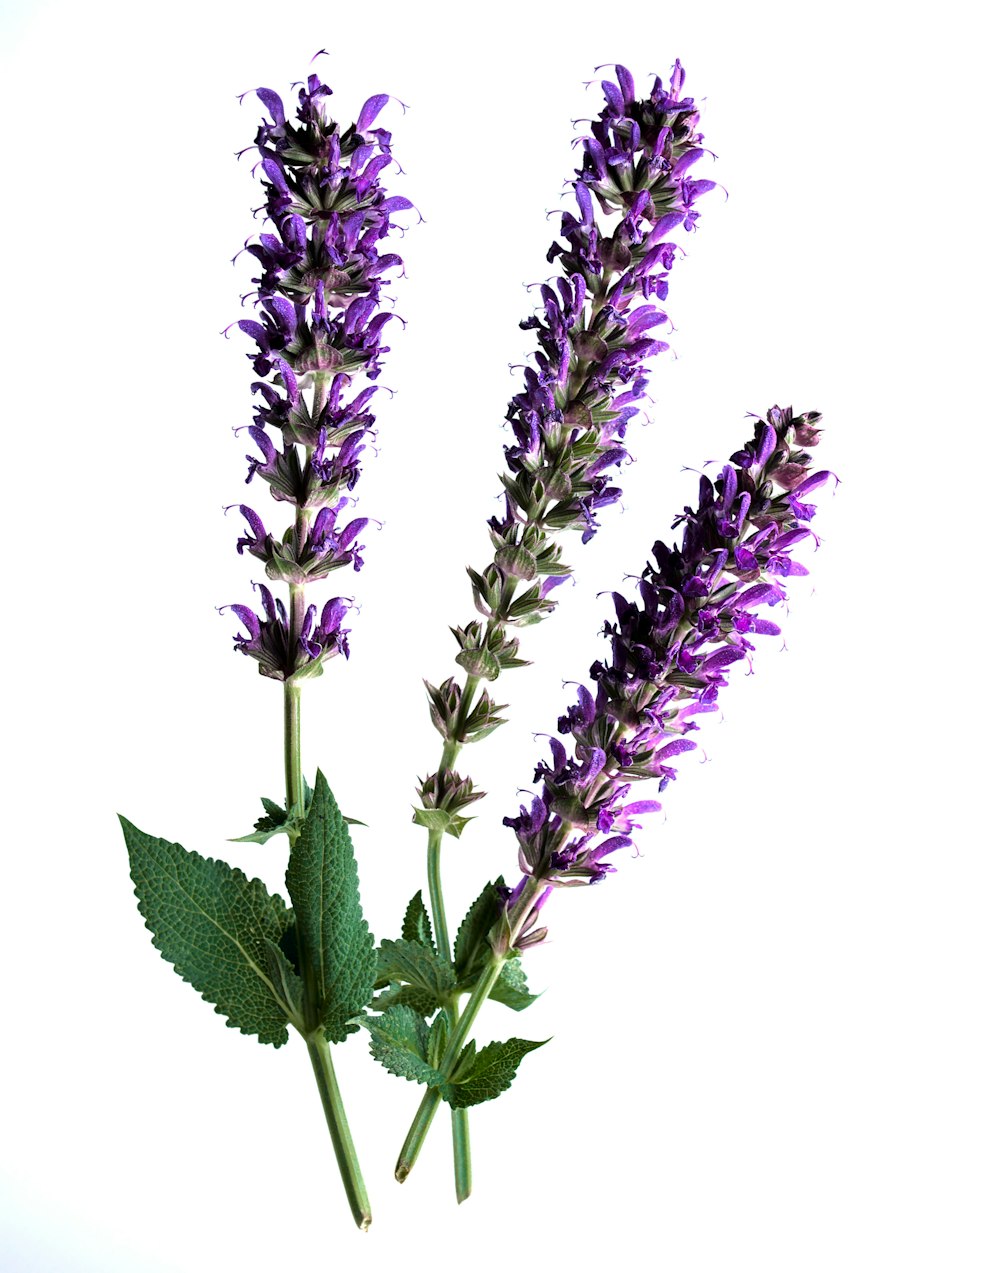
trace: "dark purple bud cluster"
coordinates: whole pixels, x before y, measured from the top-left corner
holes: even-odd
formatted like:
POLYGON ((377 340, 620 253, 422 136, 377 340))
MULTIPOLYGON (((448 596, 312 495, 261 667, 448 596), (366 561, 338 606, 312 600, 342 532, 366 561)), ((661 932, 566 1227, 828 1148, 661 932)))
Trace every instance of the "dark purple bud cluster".
POLYGON ((299 90, 296 120, 287 120, 282 99, 269 88, 256 90, 272 121, 262 121, 256 140, 266 199, 264 210, 273 228, 247 247, 262 269, 255 279, 259 314, 236 324, 258 344, 250 358, 257 376, 255 422, 248 430, 260 456, 251 455, 248 482, 261 477, 275 499, 295 506, 295 524, 280 536, 269 534, 254 509, 239 505, 249 529, 236 544, 263 562, 269 579, 287 582, 294 589, 289 616, 263 587, 264 619, 242 606, 232 607, 249 633, 236 636, 237 648, 259 660, 261 674, 283 680, 319 672, 321 661, 348 648, 338 626, 348 608, 340 597, 326 605, 316 628, 315 607, 305 607, 295 590, 345 565, 360 569, 362 545, 356 541, 369 520, 343 514, 359 475, 359 460, 375 419, 368 408, 377 386, 357 390, 353 380, 360 372, 373 381, 379 372, 384 327, 392 315, 378 307, 385 272, 402 264, 400 256, 379 250, 397 212, 412 207, 407 198, 386 195, 379 176, 392 159, 389 133, 372 125, 389 98, 380 94, 366 101, 356 122, 345 130, 327 117, 324 102, 331 91, 313 74, 299 90))
POLYGON ((550 885, 594 883, 612 871, 608 855, 629 844, 639 816, 660 809, 658 801, 629 799, 636 779, 657 778, 661 792, 675 776, 674 759, 696 745, 685 735, 698 728, 697 716, 717 710, 716 700, 732 668, 754 651, 753 636, 779 634, 779 625, 757 613, 762 606, 773 607, 785 598, 784 578, 808 573, 791 550, 814 535, 807 525, 815 510, 804 498, 832 476, 826 471, 811 473, 811 457, 804 448, 819 440, 818 413, 794 416, 791 409, 773 408, 757 424, 753 439, 731 457, 714 482, 702 476, 698 506, 686 508, 673 526, 684 525, 681 543, 669 548, 658 542, 640 580, 638 604, 613 593, 617 622, 605 624, 612 657, 591 667, 596 694, 581 685, 576 701, 558 721, 558 732, 574 739, 572 756, 558 738, 551 739, 551 759, 539 763, 535 776, 543 790, 517 817, 503 820, 516 832, 523 875, 550 885))
MULTIPOLYGON (((507 412, 515 442, 506 448, 505 511, 488 523, 495 556, 482 572, 469 569, 476 607, 486 620, 452 629, 460 648, 456 659, 470 677, 493 681, 504 668, 521 666, 518 640, 506 629, 537 622, 556 607, 552 592, 570 573, 554 535, 563 530, 579 530, 585 543, 597 532, 597 510, 617 501, 622 493, 610 474, 629 457, 623 442, 629 421, 639 413, 648 381, 644 361, 669 346, 648 333, 668 319, 661 307, 677 247, 665 237, 678 226, 692 230, 698 215, 692 205, 715 183, 690 180, 689 169, 704 153, 694 100, 680 95, 685 73, 677 62, 667 88, 658 76, 648 97, 638 100, 629 70, 616 66, 617 82, 602 83, 606 104, 583 143, 583 162, 573 183, 577 213, 562 213, 562 242, 553 243, 547 259, 560 265, 564 276, 540 289, 542 309, 520 325, 536 332, 539 347, 507 412)), ((441 696, 459 695, 451 679, 434 691, 441 696)), ((459 712, 455 729, 465 724, 459 712)), ((444 737, 458 743, 458 733, 444 737)))

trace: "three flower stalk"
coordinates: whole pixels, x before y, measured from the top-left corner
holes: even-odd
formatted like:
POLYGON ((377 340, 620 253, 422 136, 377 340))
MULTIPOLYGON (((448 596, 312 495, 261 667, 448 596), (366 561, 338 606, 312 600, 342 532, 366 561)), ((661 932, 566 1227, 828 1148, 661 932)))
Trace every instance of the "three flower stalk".
POLYGON ((439 764, 420 783, 413 821, 427 829, 427 911, 419 891, 406 909, 401 936, 374 947, 360 907, 349 829, 322 774, 311 791, 303 778, 300 739, 301 684, 338 653, 348 657, 348 597, 306 592, 341 567, 361 568, 366 517, 353 515, 353 493, 374 421, 371 406, 391 313, 380 306, 383 283, 403 262, 382 243, 410 202, 384 189, 392 136, 375 123, 388 97, 369 97, 355 123, 343 130, 326 114, 327 87, 313 74, 299 92, 295 120, 272 90, 257 90, 267 113, 256 138, 270 230, 246 248, 257 259, 257 317, 237 324, 255 344, 249 484, 265 484, 291 524, 275 534, 251 505, 238 505, 246 525, 236 549, 260 561, 271 586, 258 584, 261 609, 235 603, 236 647, 284 686, 285 805, 270 801, 250 838, 289 837, 288 904, 238 871, 125 826, 139 906, 162 954, 238 1028, 280 1046, 289 1023, 305 1037, 354 1219, 364 1229, 371 1214, 328 1047, 364 1027, 374 1056, 387 1070, 426 1087, 397 1164, 397 1179, 407 1178, 442 1100, 451 1107, 457 1197, 472 1190, 468 1108, 509 1088, 522 1058, 541 1044, 517 1038, 477 1048, 469 1033, 488 998, 519 1012, 532 1002, 519 956, 546 937, 542 909, 555 888, 601 882, 657 802, 632 790, 647 778, 664 791, 703 714, 711 712, 732 668, 751 657, 756 638, 780 631, 768 614, 785 599, 787 579, 806 572, 795 552, 814 537, 808 496, 831 476, 811 467, 819 415, 775 407, 757 421, 752 437, 675 521, 680 543, 656 542, 633 601, 617 593, 605 631, 611 652, 594 663, 535 770, 538 793, 505 823, 516 839, 516 879, 488 881, 452 939, 442 885, 443 836, 460 837, 482 792, 457 768, 460 752, 504 723, 488 687, 506 670, 523 665, 518 631, 550 615, 570 568, 563 559, 563 532, 594 538, 601 510, 617 501, 629 422, 644 409, 649 360, 668 346, 654 334, 668 322, 663 306, 677 249, 670 236, 697 223, 696 203, 714 184, 693 178, 692 167, 704 155, 697 111, 679 63, 642 98, 624 66, 601 85, 606 103, 583 141, 568 210, 546 258, 560 273, 540 288, 540 309, 521 325, 536 335, 537 349, 509 409, 502 512, 489 520, 491 559, 469 573, 478 617, 453 628, 461 675, 427 687, 432 722, 443 740, 439 764), (179 925, 170 872, 198 902, 179 925), (287 603, 270 589, 287 586, 287 603))

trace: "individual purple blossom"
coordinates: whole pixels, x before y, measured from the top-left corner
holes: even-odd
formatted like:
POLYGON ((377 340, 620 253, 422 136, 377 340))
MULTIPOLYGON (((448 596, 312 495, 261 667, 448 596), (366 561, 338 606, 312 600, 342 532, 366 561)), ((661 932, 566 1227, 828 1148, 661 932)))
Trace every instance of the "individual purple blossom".
POLYGON ((673 524, 685 527, 680 544, 657 542, 639 583, 638 602, 613 593, 616 618, 604 626, 612 647, 609 660, 593 664, 590 673, 595 689, 580 685, 576 701, 558 721, 558 734, 573 738, 572 752, 555 736, 550 743, 550 758, 539 763, 535 776, 543 788, 517 816, 503 820, 517 834, 521 872, 547 887, 598 882, 613 870, 609 857, 629 844, 642 816, 660 809, 658 801, 631 798, 636 779, 655 778, 661 792, 676 775, 674 759, 696 745, 687 735, 698 728, 698 717, 717 710, 717 699, 732 669, 753 653, 755 636, 780 634, 780 627, 764 613, 786 599, 784 579, 808 573, 792 550, 815 537, 807 525, 815 510, 801 499, 832 477, 827 471, 811 472, 811 457, 804 447, 819 441, 819 415, 774 407, 757 424, 753 437, 719 473, 714 483, 702 475, 697 507, 687 507, 673 524))
POLYGON ((296 676, 300 678, 319 675, 323 660, 337 654, 349 656, 348 629, 341 628, 341 623, 351 605, 345 598, 337 597, 328 600, 319 616, 314 605, 306 609, 298 634, 293 637, 286 608, 281 600, 273 597, 266 585, 256 585, 262 596, 263 618, 248 606, 234 605, 229 607, 246 629, 246 635, 238 632, 234 638, 237 648, 259 661, 261 675, 284 681, 296 676))
MULTIPOLYGON (((239 505, 248 527, 236 547, 264 562, 269 579, 285 581, 295 589, 350 564, 357 571, 362 563, 359 535, 369 519, 350 517, 348 492, 354 490, 374 418, 368 407, 377 386, 355 383, 361 373, 369 381, 378 377, 390 313, 380 307, 385 274, 403 264, 398 254, 381 250, 396 213, 411 208, 410 200, 386 193, 379 176, 391 162, 391 134, 373 123, 389 99, 382 93, 366 100, 356 122, 343 130, 326 116, 325 101, 331 90, 312 74, 299 91, 295 119, 289 119, 280 96, 266 87, 256 91, 270 118, 262 121, 256 137, 270 229, 245 248, 261 266, 256 284, 257 315, 236 324, 258 347, 249 357, 255 372, 255 421, 248 431, 257 452, 249 455, 248 482, 263 480, 275 500, 296 507, 295 524, 281 536, 268 533, 260 514, 248 505, 239 505)), ((294 601, 284 620, 262 591, 266 614, 251 625, 246 607, 234 607, 251 635, 237 640, 237 648, 258 660, 262 674, 283 679, 303 675, 303 667, 348 650, 324 617, 316 624, 315 609, 294 601)))

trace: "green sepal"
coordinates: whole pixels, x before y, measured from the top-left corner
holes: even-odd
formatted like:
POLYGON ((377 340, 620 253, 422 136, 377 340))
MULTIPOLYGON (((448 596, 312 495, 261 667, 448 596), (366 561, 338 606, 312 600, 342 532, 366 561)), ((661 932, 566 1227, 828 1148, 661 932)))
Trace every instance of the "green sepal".
POLYGON ((322 1027, 329 1042, 340 1042, 359 1027, 355 1020, 370 1002, 374 988, 376 959, 372 934, 364 918, 360 902, 357 867, 349 832, 324 775, 320 771, 305 820, 291 850, 285 881, 295 910, 299 946, 304 966, 301 970, 308 994, 307 1015, 322 1027))
POLYGON ((206 858, 175 843, 147 835, 122 816, 121 822, 130 858, 130 869, 140 910, 158 951, 227 1021, 228 1025, 276 1047, 288 1041, 287 1026, 292 1018, 285 999, 286 987, 276 980, 275 950, 280 953, 280 941, 293 918, 282 898, 269 893, 264 884, 222 861, 206 858))
POLYGON ((417 941, 400 939, 395 941, 383 940, 378 950, 377 985, 395 982, 404 982, 433 1001, 435 1006, 445 1004, 456 986, 455 975, 450 963, 433 950, 417 941))
POLYGON ((501 904, 498 889, 505 885, 502 875, 494 882, 487 884, 470 907, 459 928, 455 943, 455 966, 456 976, 460 989, 471 989, 491 952, 488 936, 500 913, 501 904))
POLYGON ((526 978, 519 958, 515 956, 505 962, 488 998, 499 1002, 515 1011, 521 1011, 531 1005, 539 996, 528 991, 526 978))
POLYGON ((466 825, 474 819, 470 817, 464 817, 447 810, 436 808, 414 808, 413 822, 429 830, 442 832, 456 838, 460 837, 466 825))
POLYGON ((363 1024, 371 1035, 370 1048, 372 1056, 390 1072, 407 1080, 437 1086, 444 1082, 444 1076, 428 1062, 428 1044, 431 1033, 430 1027, 416 1011, 409 1007, 399 1005, 388 1008, 381 1016, 364 1018, 363 1024))
POLYGON ((477 1052, 468 1044, 460 1057, 451 1080, 440 1085, 442 1097, 453 1108, 466 1108, 494 1099, 511 1086, 521 1060, 528 1053, 544 1045, 547 1040, 535 1042, 516 1038, 501 1042, 493 1042, 477 1052))
POLYGON ((434 942, 431 921, 422 898, 422 894, 419 890, 408 904, 403 921, 401 935, 403 940, 413 941, 433 951, 437 948, 434 942))

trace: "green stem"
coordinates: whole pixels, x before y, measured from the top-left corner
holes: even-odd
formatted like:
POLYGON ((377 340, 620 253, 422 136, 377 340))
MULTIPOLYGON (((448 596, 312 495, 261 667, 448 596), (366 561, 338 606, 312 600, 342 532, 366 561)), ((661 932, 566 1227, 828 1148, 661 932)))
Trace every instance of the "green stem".
POLYGON ((297 682, 284 681, 284 738, 287 816, 290 823, 304 813, 304 786, 301 761, 301 687, 297 682))
MULTIPOLYGON (((505 961, 502 957, 492 959, 478 981, 450 1037, 448 1047, 438 1069, 448 1078, 458 1057, 477 1014, 488 997, 499 975, 505 961)), ((395 1176, 400 1183, 406 1180, 415 1162, 442 1098, 439 1087, 427 1088, 403 1145, 396 1165, 395 1176)), ((458 1183, 459 1164, 456 1157, 456 1187, 458 1183)), ((453 1114, 465 1113, 465 1110, 452 1110, 453 1114)))
MULTIPOLYGON (((429 901, 436 946, 444 958, 450 961, 452 953, 441 875, 441 853, 443 832, 431 830, 428 834, 427 868, 429 901)), ((467 1110, 453 1110, 451 1119, 456 1197, 460 1204, 470 1196, 472 1186, 471 1149, 467 1110)), ((479 678, 467 676, 460 703, 457 724, 460 731, 471 709, 479 678)), ((442 774, 454 766, 462 746, 460 741, 452 739, 444 743, 438 772, 442 774)), ((453 1029, 457 1018, 457 996, 445 1009, 449 1027, 453 1029)))
POLYGON ((371 1210, 333 1066, 329 1045, 322 1031, 318 1030, 305 1038, 347 1198, 356 1223, 361 1230, 367 1231, 371 1222, 371 1210))
MULTIPOLYGON (((542 885, 538 880, 530 880, 509 917, 510 928, 505 948, 495 953, 482 972, 463 1011, 449 1037, 448 1045, 438 1068, 446 1079, 450 1077, 473 1024, 482 1006, 488 999, 517 938, 532 912, 534 900, 542 885)), ((396 1179, 401 1183, 405 1181, 412 1170, 442 1098, 439 1087, 427 1088, 400 1152, 395 1172, 396 1179)))
MULTIPOLYGON (((333 1066, 329 1045, 322 1030, 316 1027, 315 998, 307 963, 300 945, 299 965, 303 970, 306 994, 305 1013, 308 1032, 303 1032, 312 1065, 344 1187, 356 1224, 366 1232, 371 1222, 371 1210, 333 1066)), ((284 760, 289 843, 293 848, 299 834, 299 820, 305 816, 304 784, 301 755, 301 686, 293 681, 284 681, 284 760)), ((300 586, 290 585, 290 631, 293 640, 300 631, 304 609, 304 589, 300 586)), ((308 510, 296 509, 296 528, 301 534, 303 520, 308 534, 308 510)))

